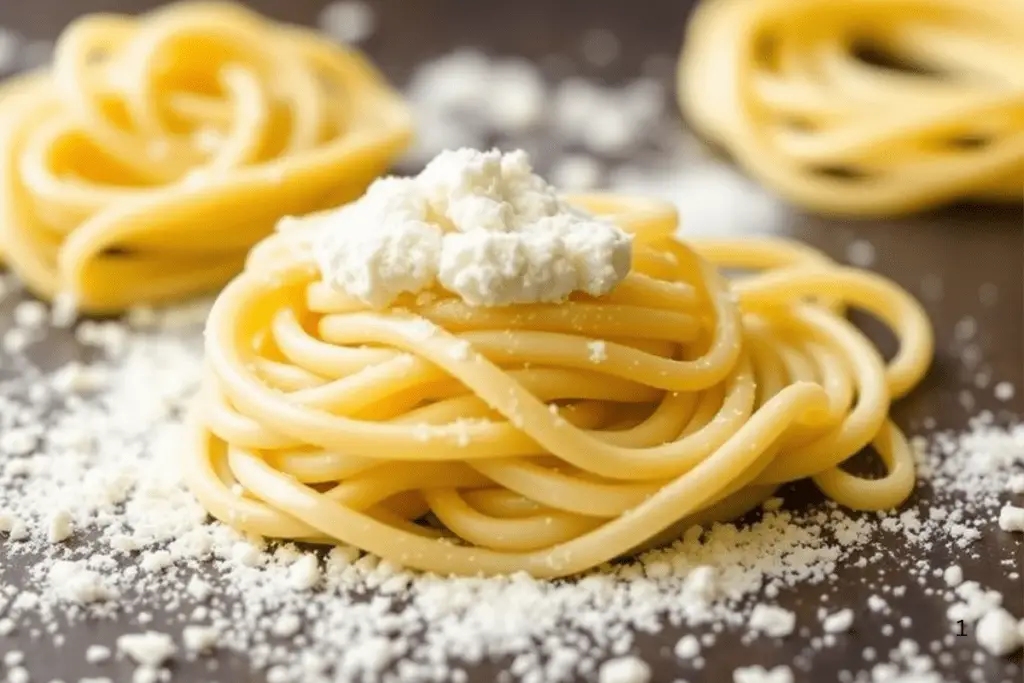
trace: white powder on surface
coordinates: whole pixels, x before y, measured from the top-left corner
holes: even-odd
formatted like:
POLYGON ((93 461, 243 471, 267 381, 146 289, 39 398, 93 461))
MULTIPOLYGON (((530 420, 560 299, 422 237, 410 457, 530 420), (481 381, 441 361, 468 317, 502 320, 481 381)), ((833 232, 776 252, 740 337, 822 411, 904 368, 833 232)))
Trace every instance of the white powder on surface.
POLYGON ((485 152, 465 149, 440 154, 415 178, 386 178, 375 182, 361 199, 317 221, 320 231, 313 250, 325 282, 376 308, 388 306, 403 293, 417 294, 435 281, 473 306, 487 306, 562 301, 577 290, 597 297, 610 291, 629 272, 632 238, 611 222, 593 217, 568 206, 532 168, 526 152, 485 152))
MULTIPOLYGON (((462 48, 419 65, 406 86, 405 94, 417 116, 417 137, 412 149, 405 155, 408 162, 419 166, 443 150, 464 147, 481 147, 497 137, 504 147, 550 148, 573 154, 582 146, 586 152, 619 155, 664 135, 667 93, 659 81, 645 76, 614 87, 572 76, 549 86, 537 65, 518 57, 490 57, 476 50, 462 48)), ((615 60, 617 38, 601 30, 590 33, 585 41, 585 52, 599 62, 615 60)))

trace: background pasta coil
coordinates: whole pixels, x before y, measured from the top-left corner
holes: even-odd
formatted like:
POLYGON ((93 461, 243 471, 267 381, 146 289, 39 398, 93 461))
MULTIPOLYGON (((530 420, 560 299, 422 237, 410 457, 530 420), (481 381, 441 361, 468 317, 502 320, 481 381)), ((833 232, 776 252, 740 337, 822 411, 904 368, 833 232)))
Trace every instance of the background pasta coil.
POLYGON ((699 5, 688 30, 678 73, 678 97, 685 115, 700 132, 726 148, 747 171, 791 201, 817 211, 845 214, 888 215, 920 210, 962 199, 1020 202, 1024 193, 1024 79, 1024 3, 963 0, 853 0, 845 3, 816 0, 708 0, 699 5))
POLYGON ((253 250, 245 270, 222 291, 207 322, 205 385, 192 417, 196 442, 186 453, 185 482, 212 515, 244 531, 270 537, 350 544, 402 565, 447 574, 527 572, 548 577, 574 574, 671 535, 687 524, 741 514, 763 500, 781 483, 810 476, 833 500, 862 509, 887 509, 907 498, 914 484, 914 461, 904 438, 887 417, 890 401, 907 391, 923 376, 932 355, 932 335, 923 311, 911 297, 876 275, 838 266, 812 250, 781 241, 703 242, 688 247, 675 239, 675 211, 660 204, 597 195, 573 200, 587 209, 610 216, 635 235, 633 271, 611 294, 596 298, 576 294, 567 303, 474 309, 440 289, 376 312, 324 284, 307 245, 317 222, 291 222, 253 250), (842 313, 846 305, 863 308, 891 326, 901 350, 888 364, 842 313), (889 474, 879 479, 859 478, 840 469, 841 462, 873 443, 889 474), (747 273, 729 284, 712 263, 747 273))
POLYGON ((37 295, 48 299, 67 291, 85 311, 116 311, 131 305, 178 298, 220 285, 241 269, 247 249, 270 232, 279 216, 313 210, 355 197, 382 171, 410 137, 410 118, 402 102, 358 52, 333 44, 309 30, 274 24, 236 5, 186 2, 137 17, 90 15, 70 25, 58 42, 52 67, 3 86, 0 94, 0 243, 7 262, 37 295))

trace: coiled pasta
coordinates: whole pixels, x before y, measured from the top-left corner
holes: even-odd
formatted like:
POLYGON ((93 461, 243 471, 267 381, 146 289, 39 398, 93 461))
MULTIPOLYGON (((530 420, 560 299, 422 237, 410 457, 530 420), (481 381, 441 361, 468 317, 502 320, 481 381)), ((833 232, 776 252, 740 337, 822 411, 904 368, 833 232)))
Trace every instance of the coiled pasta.
POLYGON ((247 249, 269 233, 280 215, 306 212, 356 197, 410 139, 410 116, 400 100, 362 56, 304 29, 272 23, 238 5, 185 2, 136 18, 117 15, 90 15, 72 23, 60 37, 51 68, 15 80, 0 88, 0 246, 7 262, 35 294, 48 299, 66 292, 83 311, 112 312, 137 304, 175 299, 221 285, 241 269, 247 249))
POLYGON ((924 311, 909 295, 877 275, 837 265, 811 249, 779 240, 679 242, 674 209, 661 204, 609 196, 583 196, 572 201, 591 211, 609 216, 635 235, 633 271, 610 294, 597 298, 577 294, 563 304, 473 309, 440 288, 376 312, 324 284, 309 249, 312 222, 291 223, 253 249, 245 269, 220 295, 207 322, 205 385, 190 417, 195 441, 185 456, 185 482, 213 516, 246 532, 269 537, 349 544, 404 565, 445 574, 495 574, 525 571, 544 578, 573 574, 677 533, 689 523, 735 516, 760 503, 782 483, 810 476, 836 502, 859 509, 888 509, 904 501, 914 486, 914 462, 905 439, 888 417, 889 402, 910 390, 928 369, 933 339, 924 311), (901 345, 888 364, 862 333, 842 316, 847 306, 864 309, 891 326, 901 345), (843 460, 872 444, 888 470, 881 479, 863 479, 840 469, 843 460), (745 273, 727 282, 716 265, 745 273))
POLYGON ((1024 74, 1024 3, 965 0, 707 0, 699 5, 689 26, 678 72, 678 100, 695 129, 726 148, 749 173, 793 202, 820 212, 868 215, 902 214, 965 199, 1018 202, 1024 198, 1024 74))

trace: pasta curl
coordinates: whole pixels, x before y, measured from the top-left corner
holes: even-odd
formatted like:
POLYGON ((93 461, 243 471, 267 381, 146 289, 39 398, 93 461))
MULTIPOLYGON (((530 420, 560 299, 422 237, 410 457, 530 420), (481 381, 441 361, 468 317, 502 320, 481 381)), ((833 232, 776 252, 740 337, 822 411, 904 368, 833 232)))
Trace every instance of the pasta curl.
POLYGON ((758 505, 782 483, 810 476, 829 497, 846 506, 868 510, 893 508, 907 498, 914 484, 914 462, 906 440, 888 416, 890 402, 922 379, 932 356, 932 334, 924 311, 909 295, 878 275, 839 266, 813 250, 778 240, 679 242, 674 209, 659 203, 607 196, 571 197, 571 202, 610 217, 635 236, 633 270, 614 291, 597 299, 577 293, 566 303, 477 309, 439 288, 379 312, 325 285, 308 248, 313 222, 290 222, 254 249, 243 272, 220 295, 207 322, 205 382, 190 419, 194 442, 185 455, 185 482, 213 516, 243 531, 268 537, 348 544, 406 566, 446 574, 500 574, 524 571, 542 578, 579 573, 642 546, 666 540, 691 524, 734 517, 758 505), (865 310, 889 326, 899 340, 900 352, 887 363, 864 335, 842 315, 847 306, 865 310), (840 468, 843 462, 871 445, 887 470, 882 478, 861 478, 840 468), (727 281, 717 268, 740 272, 727 281))
POLYGON ((1020 94, 1024 79, 1024 3, 965 0, 707 0, 699 5, 690 23, 678 71, 678 98, 685 115, 698 132, 724 147, 746 171, 789 200, 815 211, 854 215, 895 215, 927 209, 959 200, 1020 202, 1024 185, 1024 109, 1020 94))
POLYGON ((0 247, 8 264, 36 295, 49 299, 66 293, 86 312, 115 312, 134 305, 177 299, 221 285, 241 269, 247 250, 270 232, 281 215, 307 212, 356 198, 385 169, 410 138, 410 117, 403 103, 361 55, 302 28, 275 24, 237 5, 184 2, 135 18, 117 15, 89 15, 72 23, 58 40, 52 67, 0 86, 0 247))

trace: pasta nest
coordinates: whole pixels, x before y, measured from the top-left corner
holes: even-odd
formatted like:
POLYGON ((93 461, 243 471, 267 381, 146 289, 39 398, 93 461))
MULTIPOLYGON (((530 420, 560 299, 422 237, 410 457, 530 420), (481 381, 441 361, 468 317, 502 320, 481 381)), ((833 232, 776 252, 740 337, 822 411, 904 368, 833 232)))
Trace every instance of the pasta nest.
POLYGON ((1024 61, 1024 3, 965 0, 856 0, 840 2, 817 0, 709 0, 699 5, 689 25, 678 72, 678 98, 685 115, 698 132, 726 149, 749 173, 793 202, 816 211, 851 215, 888 215, 908 213, 962 200, 1019 202, 1024 181, 1024 110, 1021 106, 1021 65, 1024 61))
POLYGON ((406 144, 410 136, 410 116, 401 100, 363 57, 306 29, 273 23, 237 5, 186 2, 136 17, 92 14, 72 23, 59 38, 51 67, 6 83, 0 92, 0 245, 7 263, 36 295, 49 299, 67 293, 86 312, 116 312, 132 305, 177 299, 221 285, 241 269, 248 248, 270 233, 279 216, 318 209, 357 197, 406 144))
POLYGON ((205 382, 190 419, 194 443, 185 451, 185 481, 210 514, 241 531, 267 537, 349 544, 402 565, 443 574, 498 574, 524 571, 539 577, 558 577, 586 570, 632 550, 676 537, 687 525, 734 517, 756 506, 784 483, 810 476, 826 495, 848 507, 873 510, 897 506, 914 486, 914 460, 903 435, 888 418, 889 404, 919 382, 932 356, 932 335, 925 313, 911 297, 883 277, 835 264, 816 251, 777 239, 683 243, 675 237, 676 211, 663 203, 593 194, 569 201, 615 221, 635 236, 632 271, 610 294, 595 298, 577 293, 564 303, 474 309, 440 288, 375 311, 325 284, 310 252, 317 221, 290 221, 254 249, 243 272, 224 288, 207 319, 205 382), (842 312, 852 305, 888 324, 899 341, 899 351, 888 363, 842 312), (882 478, 861 478, 841 468, 841 463, 871 444, 886 467, 882 478), (718 267, 740 274, 726 281, 718 267))

